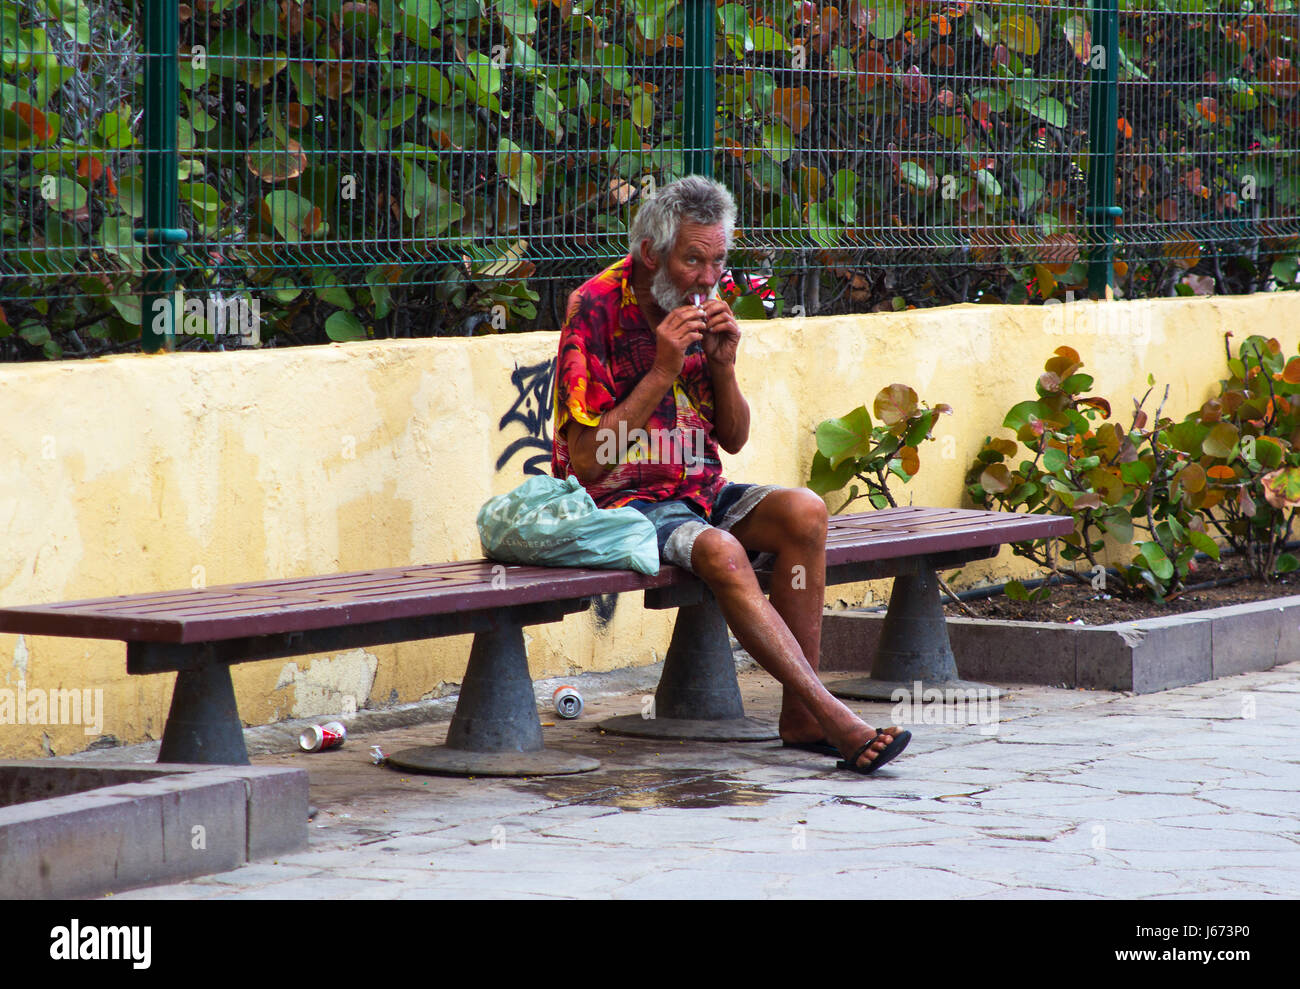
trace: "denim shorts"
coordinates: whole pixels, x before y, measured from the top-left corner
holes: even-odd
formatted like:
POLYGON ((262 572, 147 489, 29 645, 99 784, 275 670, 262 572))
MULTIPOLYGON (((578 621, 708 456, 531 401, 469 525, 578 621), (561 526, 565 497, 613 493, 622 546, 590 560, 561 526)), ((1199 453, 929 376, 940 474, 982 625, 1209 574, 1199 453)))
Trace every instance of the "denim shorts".
MULTIPOLYGON (((699 534, 711 527, 729 531, 769 494, 782 488, 777 485, 728 483, 720 491, 711 514, 706 518, 702 510, 694 502, 684 499, 657 501, 639 499, 628 503, 625 507, 632 507, 646 515, 656 528, 660 558, 662 562, 669 562, 693 572, 690 563, 694 543, 699 534)), ((749 550, 748 555, 751 565, 758 567, 769 565, 776 558, 770 553, 749 550)))

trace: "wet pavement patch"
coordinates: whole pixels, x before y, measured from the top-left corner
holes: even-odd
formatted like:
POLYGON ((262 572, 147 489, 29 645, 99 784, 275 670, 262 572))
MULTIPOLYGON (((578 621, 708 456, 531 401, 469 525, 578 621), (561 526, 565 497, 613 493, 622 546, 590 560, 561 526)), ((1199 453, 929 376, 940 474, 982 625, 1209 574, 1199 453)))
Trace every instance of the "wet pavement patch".
POLYGON ((579 776, 538 778, 510 785, 519 791, 542 796, 561 805, 603 805, 628 810, 660 808, 697 809, 736 806, 758 806, 766 803, 775 795, 718 771, 678 769, 674 770, 634 770, 601 772, 579 776))

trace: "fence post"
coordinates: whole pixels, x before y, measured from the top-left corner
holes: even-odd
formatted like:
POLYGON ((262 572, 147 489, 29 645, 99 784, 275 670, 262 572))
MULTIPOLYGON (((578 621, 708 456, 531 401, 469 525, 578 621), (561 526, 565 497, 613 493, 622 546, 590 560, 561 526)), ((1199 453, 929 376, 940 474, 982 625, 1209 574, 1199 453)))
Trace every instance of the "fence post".
POLYGON ((1113 257, 1115 222, 1123 210, 1114 204, 1117 131, 1118 4, 1118 0, 1093 0, 1091 35, 1094 53, 1100 48, 1101 61, 1092 58, 1090 84, 1088 201, 1085 213, 1090 244, 1088 278, 1090 298, 1109 297, 1114 289, 1113 257))
POLYGON ((685 162, 687 174, 713 175, 714 130, 716 109, 715 86, 715 29, 717 13, 715 0, 685 0, 685 63, 684 124, 685 162))
POLYGON ((178 67, 179 20, 177 0, 144 0, 144 108, 143 125, 145 149, 144 172, 144 228, 134 230, 134 239, 144 245, 144 269, 141 287, 141 345, 146 353, 173 348, 176 323, 183 313, 176 311, 174 293, 177 244, 187 239, 187 232, 178 228, 178 181, 177 116, 179 96, 178 67), (165 333, 155 332, 155 304, 162 299, 171 318, 165 322, 165 333))

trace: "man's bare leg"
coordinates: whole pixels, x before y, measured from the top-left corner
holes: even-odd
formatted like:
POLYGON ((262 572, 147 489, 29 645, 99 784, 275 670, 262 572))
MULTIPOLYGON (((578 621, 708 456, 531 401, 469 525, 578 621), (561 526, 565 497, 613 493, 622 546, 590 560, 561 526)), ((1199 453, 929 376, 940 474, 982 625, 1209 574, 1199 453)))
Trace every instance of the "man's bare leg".
MULTIPOLYGON (((745 549, 776 553, 769 595, 769 601, 794 636, 808 665, 814 673, 819 669, 825 581, 825 548, 828 514, 822 499, 807 489, 789 489, 770 493, 730 530, 745 549)), ((782 739, 793 742, 819 742, 825 737, 816 718, 790 687, 784 687, 779 729, 782 739)))
MULTIPOLYGON (((692 555, 692 569, 707 583, 717 600, 723 616, 743 647, 811 714, 822 735, 845 754, 851 754, 877 733, 828 692, 806 659, 796 637, 762 591, 741 543, 731 533, 709 528, 696 537, 692 555)), ((866 766, 893 738, 896 728, 877 741, 858 760, 858 766, 866 766)))

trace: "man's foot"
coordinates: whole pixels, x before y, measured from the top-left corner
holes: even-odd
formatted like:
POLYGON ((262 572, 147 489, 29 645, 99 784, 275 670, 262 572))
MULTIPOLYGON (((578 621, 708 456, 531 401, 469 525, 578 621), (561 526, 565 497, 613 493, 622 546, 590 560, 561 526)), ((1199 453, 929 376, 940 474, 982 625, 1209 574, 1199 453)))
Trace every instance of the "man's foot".
POLYGON ((846 768, 852 768, 858 771, 865 770, 904 732, 897 726, 876 729, 864 725, 863 729, 852 733, 838 747, 846 768), (857 758, 856 763, 852 766, 847 765, 853 754, 863 747, 870 739, 871 743, 857 758))
POLYGON ((779 729, 783 744, 787 747, 798 748, 840 758, 846 761, 870 739, 873 743, 857 758, 856 766, 860 771, 870 765, 903 731, 897 726, 876 729, 864 724, 861 728, 839 738, 838 742, 829 738, 815 721, 797 725, 783 714, 779 729))
POLYGON ((821 742, 828 742, 826 733, 805 705, 792 698, 784 698, 778 725, 779 734, 783 742, 793 745, 821 742))

